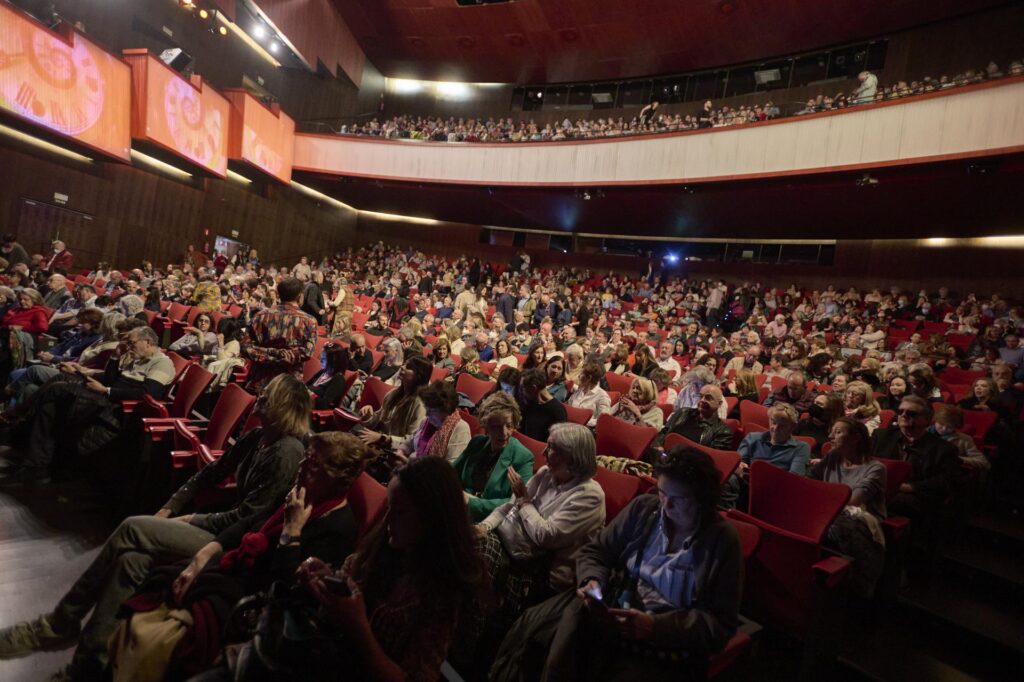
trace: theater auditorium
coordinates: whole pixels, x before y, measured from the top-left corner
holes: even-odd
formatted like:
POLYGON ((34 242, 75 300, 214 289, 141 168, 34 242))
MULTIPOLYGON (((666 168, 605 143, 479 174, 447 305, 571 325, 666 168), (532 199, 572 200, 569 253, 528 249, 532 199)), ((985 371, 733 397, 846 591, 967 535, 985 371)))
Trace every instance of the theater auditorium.
POLYGON ((363 682, 1020 681, 1024 663, 1024 3, 1009 0, 813 2, 798 0, 0 0, 0 679, 4 682, 363 682))

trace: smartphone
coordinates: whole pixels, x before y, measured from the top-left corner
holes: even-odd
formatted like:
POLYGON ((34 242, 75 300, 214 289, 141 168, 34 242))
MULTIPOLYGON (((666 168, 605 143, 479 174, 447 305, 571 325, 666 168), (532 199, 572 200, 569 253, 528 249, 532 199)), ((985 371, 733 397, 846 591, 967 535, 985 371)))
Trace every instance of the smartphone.
POLYGON ((341 596, 351 596, 351 592, 346 581, 336 576, 329 575, 322 578, 323 581, 328 590, 333 594, 341 596))
POLYGON ((603 601, 603 594, 599 585, 593 585, 595 586, 590 586, 583 590, 584 594, 592 599, 591 606, 597 608, 602 611, 607 611, 608 607, 603 601))

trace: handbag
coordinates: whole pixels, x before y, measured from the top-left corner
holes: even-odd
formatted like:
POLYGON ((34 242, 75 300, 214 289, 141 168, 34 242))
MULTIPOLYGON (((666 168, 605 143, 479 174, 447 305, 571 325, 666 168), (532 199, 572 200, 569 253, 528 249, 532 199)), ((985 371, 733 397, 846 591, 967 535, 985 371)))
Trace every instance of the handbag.
POLYGON ((266 602, 257 621, 252 642, 252 655, 238 662, 252 667, 249 675, 246 670, 235 670, 235 680, 263 679, 267 670, 277 677, 301 680, 328 680, 338 678, 342 672, 351 672, 357 662, 348 643, 321 619, 319 604, 297 587, 290 588, 282 581, 274 582, 266 596, 266 602))

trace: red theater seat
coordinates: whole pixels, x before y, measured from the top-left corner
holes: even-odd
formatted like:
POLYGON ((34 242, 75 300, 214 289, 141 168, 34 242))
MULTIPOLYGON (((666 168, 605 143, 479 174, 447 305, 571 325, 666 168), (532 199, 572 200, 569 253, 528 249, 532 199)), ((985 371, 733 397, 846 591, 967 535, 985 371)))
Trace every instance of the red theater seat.
POLYGON ((598 417, 596 428, 596 440, 597 454, 623 457, 638 460, 657 435, 657 429, 629 424, 608 414, 603 414, 598 417))

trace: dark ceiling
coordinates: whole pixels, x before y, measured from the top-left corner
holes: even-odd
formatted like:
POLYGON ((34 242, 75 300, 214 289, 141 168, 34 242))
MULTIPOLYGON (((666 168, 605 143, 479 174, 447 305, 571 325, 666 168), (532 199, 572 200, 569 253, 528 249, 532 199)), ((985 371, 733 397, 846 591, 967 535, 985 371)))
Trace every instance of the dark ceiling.
POLYGON ((517 0, 511 3, 461 7, 453 0, 333 0, 369 59, 385 76, 437 80, 534 83, 613 79, 682 72, 791 54, 876 36, 1003 3, 1007 0, 670 0, 517 0))
POLYGON ((397 183, 353 178, 327 178, 297 172, 298 179, 359 209, 480 225, 582 232, 690 237, 847 239, 856 238, 897 238, 1019 233, 1020 227, 1019 190, 1024 184, 1024 153, 995 159, 888 168, 870 172, 880 182, 871 186, 857 186, 858 173, 799 176, 767 181, 721 182, 686 187, 676 186, 621 187, 590 190, 591 200, 582 199, 581 190, 466 186, 397 183))

